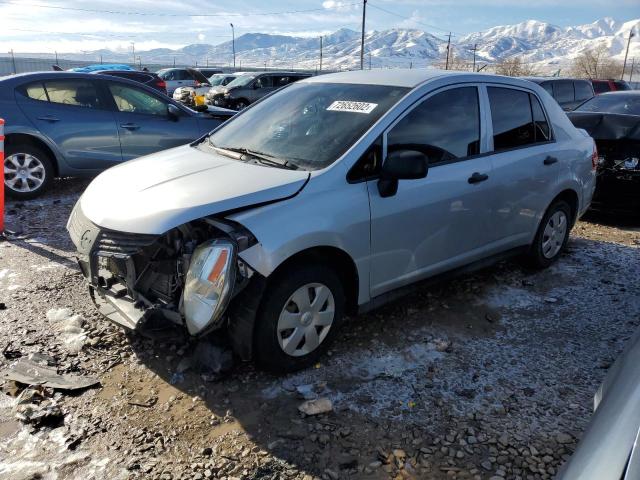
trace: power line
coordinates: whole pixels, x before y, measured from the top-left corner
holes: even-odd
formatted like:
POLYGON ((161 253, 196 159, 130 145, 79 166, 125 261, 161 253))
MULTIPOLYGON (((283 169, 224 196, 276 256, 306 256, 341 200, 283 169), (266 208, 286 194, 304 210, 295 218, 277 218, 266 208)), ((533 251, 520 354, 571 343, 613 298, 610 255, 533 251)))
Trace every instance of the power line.
MULTIPOLYGON (((79 36, 88 37, 107 38, 105 37, 114 38, 129 39, 133 37, 147 37, 150 35, 161 35, 169 33, 165 31, 161 32, 147 32, 139 34, 118 35, 106 33, 87 33, 65 32, 59 32, 29 29, 11 28, 5 28, 4 31, 12 31, 30 33, 38 33, 56 35, 60 35, 79 36)), ((214 35, 206 34, 207 38, 231 38, 231 35, 214 35)))
POLYGON ((146 12, 113 10, 107 10, 49 5, 26 3, 20 2, 13 0, 0 0, 0 3, 39 8, 95 13, 115 14, 122 15, 150 16, 173 17, 184 17, 188 18, 195 17, 240 17, 263 16, 271 16, 304 13, 322 11, 359 5, 359 3, 343 4, 312 9, 275 12, 237 13, 229 12, 231 13, 197 14, 167 13, 157 12, 146 12))
MULTIPOLYGON (((412 21, 417 24, 433 29, 449 33, 450 31, 446 29, 415 20, 414 18, 405 16, 378 6, 373 4, 369 2, 368 5, 376 9, 403 19, 412 21)), ((450 33, 457 35, 463 36, 464 34, 457 32, 452 32, 450 33)), ((446 40, 441 38, 437 37, 440 40, 444 41, 446 40)))

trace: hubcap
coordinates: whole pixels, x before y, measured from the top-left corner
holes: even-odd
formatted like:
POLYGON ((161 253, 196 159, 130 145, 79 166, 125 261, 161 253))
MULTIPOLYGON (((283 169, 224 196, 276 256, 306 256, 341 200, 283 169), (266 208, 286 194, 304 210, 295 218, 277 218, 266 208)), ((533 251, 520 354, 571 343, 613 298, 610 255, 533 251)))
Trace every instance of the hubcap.
POLYGON ((300 356, 308 354, 317 349, 327 335, 333 323, 335 315, 335 304, 333 295, 328 287, 319 283, 310 283, 299 288, 289 297, 279 317, 277 328, 277 335, 280 346, 285 353, 292 356, 300 356))
POLYGON ((542 244, 542 252, 545 258, 550 259, 556 256, 562 247, 565 237, 567 229, 567 217, 563 211, 558 211, 550 217, 543 233, 542 244))
POLYGON ((5 158, 4 165, 4 177, 5 185, 13 191, 22 192, 31 192, 36 190, 41 187, 45 179, 46 173, 44 166, 38 158, 32 155, 24 153, 15 153, 5 158))

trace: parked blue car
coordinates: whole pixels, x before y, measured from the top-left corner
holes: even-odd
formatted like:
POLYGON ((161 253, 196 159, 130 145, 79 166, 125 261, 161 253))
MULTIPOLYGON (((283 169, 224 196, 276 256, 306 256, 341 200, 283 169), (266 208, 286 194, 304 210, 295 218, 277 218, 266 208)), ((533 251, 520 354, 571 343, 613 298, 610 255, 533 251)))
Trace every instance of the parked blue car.
POLYGON ((204 112, 196 112, 148 87, 132 81, 105 75, 64 72, 47 72, 0 77, 0 117, 5 119, 5 150, 4 173, 5 190, 9 196, 20 199, 34 198, 45 190, 54 177, 79 176, 92 176, 120 162, 191 142, 215 128, 236 112, 212 107, 204 112))

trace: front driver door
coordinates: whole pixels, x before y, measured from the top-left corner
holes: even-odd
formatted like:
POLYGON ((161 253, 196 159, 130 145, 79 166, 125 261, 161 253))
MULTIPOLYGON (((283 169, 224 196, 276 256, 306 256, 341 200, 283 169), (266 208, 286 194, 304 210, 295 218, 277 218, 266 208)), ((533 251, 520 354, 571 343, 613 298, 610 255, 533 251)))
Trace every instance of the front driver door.
POLYGON ((477 85, 444 89, 432 94, 399 119, 386 133, 385 143, 387 152, 397 149, 420 150, 429 157, 429 170, 426 178, 415 180, 400 180, 397 193, 393 196, 384 198, 379 195, 376 180, 368 183, 371 213, 371 244, 372 258, 370 284, 372 297, 423 278, 469 262, 482 257, 483 247, 487 242, 491 215, 487 192, 491 184, 491 168, 489 159, 481 154, 480 104, 477 85))
POLYGON ((123 83, 107 82, 107 88, 114 101, 116 109, 116 118, 123 160, 127 160, 177 146, 189 143, 200 136, 200 128, 197 122, 197 118, 181 111, 182 115, 177 117, 169 116, 168 107, 170 103, 159 95, 123 83))

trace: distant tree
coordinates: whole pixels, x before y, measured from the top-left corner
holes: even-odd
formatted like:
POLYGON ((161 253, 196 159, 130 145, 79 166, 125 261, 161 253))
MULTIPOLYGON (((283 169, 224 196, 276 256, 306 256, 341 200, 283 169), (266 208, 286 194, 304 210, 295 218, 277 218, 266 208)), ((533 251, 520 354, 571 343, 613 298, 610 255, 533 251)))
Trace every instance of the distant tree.
POLYGON ((576 77, 593 79, 600 78, 620 78, 623 66, 622 62, 616 61, 610 58, 610 53, 609 49, 606 45, 602 44, 597 47, 592 49, 587 49, 575 58, 570 69, 571 75, 576 77))
POLYGON ((511 57, 504 59, 495 65, 495 74, 515 77, 528 76, 534 76, 538 74, 537 69, 532 65, 523 61, 522 57, 511 57))
MULTIPOLYGON (((472 69, 472 65, 469 61, 462 58, 457 55, 453 46, 453 44, 450 48, 448 64, 448 70, 464 71, 472 69)), ((441 56, 439 60, 433 64, 436 68, 443 69, 447 68, 447 58, 446 60, 447 53, 445 49, 441 56)))

